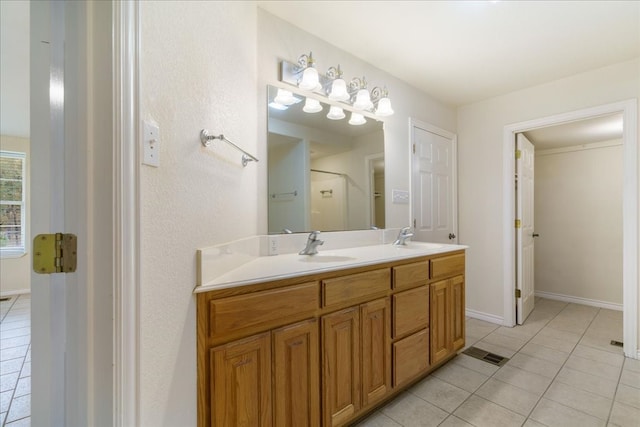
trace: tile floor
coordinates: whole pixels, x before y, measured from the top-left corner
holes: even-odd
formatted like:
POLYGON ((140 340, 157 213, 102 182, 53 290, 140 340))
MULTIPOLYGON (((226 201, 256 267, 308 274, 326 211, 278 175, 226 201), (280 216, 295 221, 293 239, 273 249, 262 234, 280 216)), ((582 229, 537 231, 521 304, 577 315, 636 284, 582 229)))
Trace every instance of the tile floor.
POLYGON ((30 346, 30 295, 11 296, 10 300, 0 302, 0 426, 15 427, 30 426, 31 357, 30 346))
POLYGON ((475 319, 466 318, 466 343, 511 359, 501 368, 461 354, 360 423, 361 427, 463 426, 490 427, 524 426, 528 427, 547 426, 572 427, 601 426, 640 427, 640 360, 625 359, 621 348, 610 345, 611 339, 622 341, 622 312, 536 298, 536 307, 523 326, 507 328, 475 319))

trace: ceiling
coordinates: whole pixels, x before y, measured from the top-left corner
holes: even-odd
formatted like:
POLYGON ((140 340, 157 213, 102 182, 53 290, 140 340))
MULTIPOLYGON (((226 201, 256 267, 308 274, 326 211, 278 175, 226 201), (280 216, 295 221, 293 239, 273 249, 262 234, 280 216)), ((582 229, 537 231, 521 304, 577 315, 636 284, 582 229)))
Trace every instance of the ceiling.
POLYGON ((636 58, 640 56, 640 2, 636 1, 258 1, 259 7, 395 76, 446 104, 459 106, 636 58))
POLYGON ((614 114, 577 121, 533 130, 524 133, 527 138, 534 144, 536 150, 541 150, 581 145, 622 139, 623 133, 623 118, 622 113, 614 114))
MULTIPOLYGON (((257 1, 260 7, 349 52, 451 106, 458 106, 635 58, 640 56, 640 2, 636 1, 257 1)), ((0 1, 0 94, 0 133, 29 137, 29 3, 25 1, 0 1)))

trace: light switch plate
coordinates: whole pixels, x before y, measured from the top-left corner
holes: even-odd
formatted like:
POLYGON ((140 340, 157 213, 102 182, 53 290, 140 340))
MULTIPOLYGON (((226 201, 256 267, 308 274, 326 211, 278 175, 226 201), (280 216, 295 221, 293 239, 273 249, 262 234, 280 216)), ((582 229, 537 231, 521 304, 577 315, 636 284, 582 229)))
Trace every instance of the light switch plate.
POLYGON ((143 124, 144 129, 143 142, 143 159, 142 163, 149 166, 159 167, 159 153, 160 141, 159 128, 158 124, 152 121, 144 121, 143 124))
POLYGON ((395 204, 409 204, 410 200, 410 196, 409 191, 393 189, 392 192, 392 203, 395 204))

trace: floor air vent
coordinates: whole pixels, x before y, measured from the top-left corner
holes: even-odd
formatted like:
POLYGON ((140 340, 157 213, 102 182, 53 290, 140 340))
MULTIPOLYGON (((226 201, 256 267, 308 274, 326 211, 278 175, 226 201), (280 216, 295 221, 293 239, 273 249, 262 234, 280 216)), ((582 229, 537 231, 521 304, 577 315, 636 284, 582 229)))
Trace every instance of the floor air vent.
POLYGON ((497 366, 502 366, 509 360, 508 358, 491 353, 476 347, 470 347, 465 350, 462 353, 475 358, 497 366))
POLYGON ((9 301, 10 299, 10 297, 2 297, 1 299, 0 297, 0 301, 4 302, 5 301, 9 301))
POLYGON ((623 342, 618 341, 614 340, 611 340, 610 344, 614 346, 623 347, 623 342))

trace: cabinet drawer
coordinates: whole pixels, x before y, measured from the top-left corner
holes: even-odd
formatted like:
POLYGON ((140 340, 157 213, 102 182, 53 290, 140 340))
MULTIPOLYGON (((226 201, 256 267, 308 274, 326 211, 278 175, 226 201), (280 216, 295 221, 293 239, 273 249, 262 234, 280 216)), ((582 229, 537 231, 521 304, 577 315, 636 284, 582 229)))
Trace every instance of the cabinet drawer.
POLYGON ((418 288, 398 293, 393 296, 393 337, 395 338, 429 326, 429 287, 426 285, 418 288))
POLYGON ((458 274, 464 274, 465 270, 465 254, 458 254, 437 258, 431 260, 431 278, 436 279, 448 277, 458 274))
POLYGON ((272 326, 276 326, 279 319, 288 323, 299 320, 299 316, 314 312, 319 306, 319 295, 317 282, 309 282, 298 285, 213 300, 209 301, 209 335, 221 334, 252 327, 261 324, 272 326))
POLYGON ((394 267, 393 268, 393 287, 397 289, 410 286, 410 285, 420 283, 426 283, 429 278, 429 262, 427 261, 420 262, 394 267))
POLYGON ((390 269, 386 268, 377 270, 329 279, 322 281, 323 291, 323 306, 330 306, 336 304, 346 304, 370 296, 383 293, 390 289, 390 269))
POLYGON ((427 328, 416 333, 393 344, 393 383, 394 387, 401 385, 428 369, 429 365, 429 329, 427 328))

